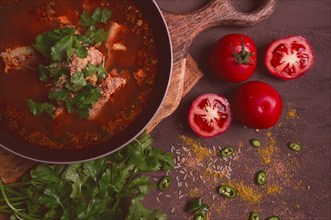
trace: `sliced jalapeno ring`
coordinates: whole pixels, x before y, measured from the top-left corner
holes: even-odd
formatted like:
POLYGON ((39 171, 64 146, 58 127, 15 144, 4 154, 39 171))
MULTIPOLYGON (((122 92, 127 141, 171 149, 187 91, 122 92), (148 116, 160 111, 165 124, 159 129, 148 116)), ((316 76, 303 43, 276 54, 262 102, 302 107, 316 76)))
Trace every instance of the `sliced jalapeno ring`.
POLYGON ((165 191, 170 185, 172 181, 171 177, 169 176, 164 176, 160 181, 158 185, 158 187, 161 191, 165 191))
POLYGON ((267 179, 266 172, 264 170, 260 170, 260 172, 259 170, 256 176, 256 182, 258 185, 262 185, 266 184, 267 179))
POLYGON ((202 215, 196 215, 194 219, 195 220, 206 220, 206 216, 201 214, 202 215))
POLYGON ((251 212, 250 215, 249 220, 260 220, 260 215, 256 212, 251 212))
POLYGON ((235 198, 237 196, 237 192, 236 189, 233 188, 233 187, 226 185, 222 185, 219 187, 219 191, 220 195, 226 198, 235 198))
POLYGON ((267 220, 280 220, 280 218, 276 215, 275 215, 268 217, 267 220))
POLYGON ((234 154, 234 148, 230 146, 224 148, 220 151, 219 155, 223 157, 228 157, 234 154))
POLYGON ((292 142, 289 142, 288 145, 289 148, 294 151, 298 151, 297 152, 301 150, 302 148, 300 144, 292 142))
POLYGON ((202 200, 201 198, 198 198, 190 202, 188 209, 188 213, 189 211, 190 213, 195 211, 197 210, 203 205, 202 200))
POLYGON ((251 138, 249 141, 252 146, 258 148, 262 146, 262 144, 259 140, 255 138, 251 138))

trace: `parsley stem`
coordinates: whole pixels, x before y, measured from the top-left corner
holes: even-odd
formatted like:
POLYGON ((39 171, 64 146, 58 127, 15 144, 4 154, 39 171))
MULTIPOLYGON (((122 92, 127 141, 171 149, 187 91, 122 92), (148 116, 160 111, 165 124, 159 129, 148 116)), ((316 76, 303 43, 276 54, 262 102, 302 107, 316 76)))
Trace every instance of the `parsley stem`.
POLYGON ((22 193, 18 192, 20 191, 15 190, 9 186, 9 187, 4 186, 4 190, 9 193, 15 196, 20 196, 18 197, 23 196, 22 193))
MULTIPOLYGON (((20 197, 15 197, 9 198, 7 199, 11 202, 22 201, 27 199, 27 197, 23 196, 18 196, 20 197)), ((0 199, 0 203, 5 202, 5 200, 4 199, 0 199)))
POLYGON ((23 213, 22 213, 15 208, 8 199, 7 195, 6 195, 2 181, 1 179, 0 182, 0 190, 3 197, 5 201, 9 208, 13 211, 15 215, 24 219, 29 220, 39 220, 35 218, 33 218, 31 217, 23 213))
POLYGON ((6 209, 4 209, 0 208, 0 212, 3 213, 12 214, 12 212, 10 210, 6 209))
MULTIPOLYGON (((19 202, 15 202, 11 203, 13 206, 17 206, 25 204, 25 201, 17 201, 19 202)), ((0 210, 4 209, 9 206, 6 205, 1 205, 0 208, 0 210)))
POLYGON ((34 70, 35 71, 39 71, 39 69, 37 69, 37 68, 26 65, 22 66, 27 69, 34 70))

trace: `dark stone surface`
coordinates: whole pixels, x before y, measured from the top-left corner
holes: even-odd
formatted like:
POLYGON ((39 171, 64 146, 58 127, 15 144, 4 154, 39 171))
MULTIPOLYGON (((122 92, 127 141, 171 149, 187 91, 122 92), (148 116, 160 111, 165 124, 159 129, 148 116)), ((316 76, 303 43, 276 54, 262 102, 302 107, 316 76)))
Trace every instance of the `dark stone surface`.
MULTIPOLYGON (((179 154, 174 154, 177 161, 188 155, 181 148, 187 146, 194 156, 192 145, 186 145, 180 137, 182 135, 189 137, 203 146, 210 149, 231 145, 240 150, 236 159, 229 162, 217 161, 215 166, 228 166, 232 169, 230 178, 223 177, 216 180, 208 179, 211 175, 206 167, 208 156, 201 161, 202 165, 189 166, 168 172, 174 181, 169 190, 161 194, 156 190, 150 193, 145 203, 148 207, 163 209, 168 215, 169 219, 193 219, 193 215, 186 212, 187 203, 195 197, 202 197, 205 202, 211 206, 208 216, 212 219, 248 219, 249 213, 254 210, 261 214, 262 220, 274 214, 279 216, 283 219, 330 219, 330 75, 330 0, 279 0, 274 14, 263 22, 251 27, 215 27, 200 34, 191 45, 189 52, 198 63, 205 75, 183 100, 175 113, 161 122, 152 133, 155 140, 154 145, 168 151, 173 147, 179 154), (229 96, 231 92, 238 84, 224 82, 217 80, 212 76, 206 63, 208 55, 213 44, 224 35, 230 33, 243 33, 255 40, 258 50, 258 64, 256 72, 249 80, 259 80, 269 83, 278 90, 283 99, 284 107, 282 116, 278 124, 272 128, 258 131, 246 128, 235 122, 226 133, 211 139, 198 138, 189 128, 187 122, 187 111, 192 101, 200 94, 211 92, 229 96), (302 35, 310 41, 316 53, 316 61, 314 67, 303 77, 290 81, 284 81, 271 76, 263 65, 264 50, 273 40, 290 35, 302 35), (232 200, 226 200, 217 193, 217 187, 223 183, 236 185, 241 188, 241 195, 232 200), (259 187, 254 184, 254 174, 261 169, 267 170, 268 182, 266 186, 259 187), (264 143, 265 151, 252 148, 247 141, 252 137, 256 137, 264 143), (290 151, 286 145, 288 141, 300 142, 303 148, 301 152, 297 153, 290 151), (184 181, 185 173, 189 174, 184 181), (271 155, 269 161, 267 155, 271 155)), ((161 8, 175 12, 188 12, 196 9, 206 4, 208 0, 156 0, 161 8)), ((233 6, 240 11, 249 12, 257 8, 261 1, 231 0, 233 6)), ((160 173, 150 177, 155 180, 159 179, 165 173, 160 173)))

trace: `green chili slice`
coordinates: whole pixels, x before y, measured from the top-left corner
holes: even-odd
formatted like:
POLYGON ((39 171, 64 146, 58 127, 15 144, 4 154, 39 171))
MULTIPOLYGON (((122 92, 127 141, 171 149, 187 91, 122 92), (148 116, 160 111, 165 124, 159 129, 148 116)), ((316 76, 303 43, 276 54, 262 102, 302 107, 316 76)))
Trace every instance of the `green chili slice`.
POLYGON ((250 215, 249 220, 260 220, 260 215, 256 212, 251 212, 250 215))
POLYGON ((158 185, 158 187, 161 191, 165 191, 170 185, 172 181, 171 177, 169 176, 164 176, 160 181, 158 185))
POLYGON ((206 216, 204 215, 196 215, 194 219, 195 220, 206 220, 206 216))
POLYGON ((197 199, 192 200, 189 205, 188 210, 188 212, 192 213, 193 212, 197 210, 203 205, 202 200, 201 198, 197 198, 197 199))
POLYGON ((222 185, 219 187, 219 191, 220 195, 226 198, 235 198, 237 196, 237 192, 236 189, 233 188, 233 187, 226 185, 222 185))
POLYGON ((301 150, 302 148, 300 144, 292 142, 289 142, 288 145, 289 148, 294 151, 298 151, 297 152, 301 150))
POLYGON ((255 138, 251 138, 249 141, 252 146, 258 148, 262 146, 262 144, 259 140, 255 138))
POLYGON ((190 203, 188 207, 188 212, 190 213, 194 213, 195 217, 194 219, 197 220, 206 220, 206 216, 208 211, 210 207, 208 205, 204 204, 201 198, 197 198, 190 202, 190 203))
POLYGON ((261 170, 257 172, 256 178, 256 182, 258 185, 262 185, 266 184, 267 176, 266 177, 266 172, 263 170, 261 170))
POLYGON ((267 220, 280 220, 280 218, 276 215, 275 215, 268 217, 267 220))
POLYGON ((234 153, 234 148, 230 146, 224 148, 220 151, 219 155, 223 157, 228 157, 233 155, 234 153))

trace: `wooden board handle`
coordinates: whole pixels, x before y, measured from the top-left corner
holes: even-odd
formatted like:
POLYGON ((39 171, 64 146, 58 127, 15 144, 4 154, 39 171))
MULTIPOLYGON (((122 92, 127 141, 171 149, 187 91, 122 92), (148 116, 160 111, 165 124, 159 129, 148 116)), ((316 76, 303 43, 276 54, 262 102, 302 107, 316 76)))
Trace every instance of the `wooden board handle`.
POLYGON ((263 0, 259 7, 252 12, 248 13, 244 13, 237 10, 233 7, 230 0, 212 0, 204 7, 196 11, 182 14, 174 13, 166 11, 162 11, 167 21, 170 32, 174 34, 178 37, 184 39, 186 43, 180 45, 184 48, 191 44, 194 38, 200 33, 208 28, 220 25, 252 26, 264 20, 270 16, 275 9, 277 0, 263 0), (175 33, 185 33, 180 35, 176 35, 175 33))

